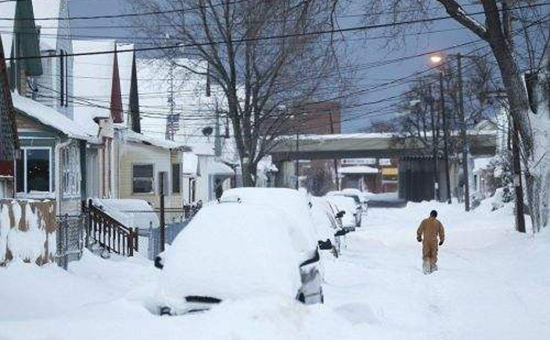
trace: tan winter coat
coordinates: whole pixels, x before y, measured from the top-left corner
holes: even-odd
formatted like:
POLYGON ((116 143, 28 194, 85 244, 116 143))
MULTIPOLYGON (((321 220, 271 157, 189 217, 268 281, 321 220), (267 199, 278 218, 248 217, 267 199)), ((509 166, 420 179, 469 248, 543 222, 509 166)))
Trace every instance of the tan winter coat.
POLYGON ((417 230, 417 239, 422 238, 424 246, 425 245, 433 246, 437 247, 438 241, 438 235, 440 242, 444 242, 445 238, 445 233, 444 228, 440 221, 435 218, 430 217, 423 220, 417 230))

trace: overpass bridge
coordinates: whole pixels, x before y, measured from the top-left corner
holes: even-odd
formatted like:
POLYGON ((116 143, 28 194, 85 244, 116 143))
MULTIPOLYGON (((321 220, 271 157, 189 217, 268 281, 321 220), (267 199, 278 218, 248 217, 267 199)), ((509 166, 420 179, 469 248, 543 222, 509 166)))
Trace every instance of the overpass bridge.
MULTIPOLYGON (((404 156, 419 156, 426 151, 421 141, 417 138, 396 139, 393 134, 381 133, 358 133, 356 134, 324 135, 309 135, 294 137, 285 137, 270 153, 273 161, 279 169, 275 179, 276 186, 294 187, 296 182, 296 160, 323 160, 361 158, 388 159, 398 159, 404 156)), ((474 156, 486 156, 495 154, 497 149, 497 133, 493 130, 472 130, 467 133, 469 143, 470 153, 474 156)), ((399 169, 397 175, 399 188, 404 187, 409 188, 413 184, 433 191, 433 175, 431 165, 416 175, 410 173, 400 166, 400 162, 391 164, 399 169)), ((460 185, 460 167, 458 162, 454 161, 449 164, 451 193, 460 185)), ((444 163, 440 163, 438 176, 441 187, 441 198, 451 194, 444 187, 446 180, 444 174, 444 163)), ((450 145, 461 142, 459 135, 455 132, 450 137, 450 145)), ((383 185, 382 175, 378 177, 373 185, 383 185)), ((402 164, 410 164, 411 157, 407 157, 407 161, 402 164)), ((419 188, 410 191, 419 191, 419 188)))
MULTIPOLYGON (((353 134, 325 135, 307 135, 295 137, 286 137, 274 148, 269 153, 275 163, 296 160, 359 158, 390 158, 418 154, 425 149, 418 138, 409 138, 397 141, 393 134, 385 133, 357 133, 353 134)), ((467 132, 471 155, 495 155, 497 144, 497 131, 477 131, 473 130, 467 132)), ((450 138, 450 143, 456 143, 461 139, 455 132, 450 138)))

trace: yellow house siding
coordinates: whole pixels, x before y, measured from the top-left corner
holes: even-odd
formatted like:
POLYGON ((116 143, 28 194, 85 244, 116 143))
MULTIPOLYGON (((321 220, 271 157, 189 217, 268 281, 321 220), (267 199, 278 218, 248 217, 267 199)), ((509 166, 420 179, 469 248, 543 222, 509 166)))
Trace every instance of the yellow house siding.
POLYGON ((120 198, 137 199, 142 199, 147 201, 155 207, 158 208, 160 204, 159 191, 159 172, 168 172, 168 191, 165 197, 165 205, 169 208, 182 208, 181 194, 171 195, 171 169, 172 159, 177 160, 177 156, 172 156, 169 150, 147 145, 135 143, 127 143, 122 154, 120 168, 120 177, 119 190, 120 198), (153 164, 154 178, 153 185, 155 192, 151 194, 134 194, 132 189, 133 181, 133 164, 153 164))

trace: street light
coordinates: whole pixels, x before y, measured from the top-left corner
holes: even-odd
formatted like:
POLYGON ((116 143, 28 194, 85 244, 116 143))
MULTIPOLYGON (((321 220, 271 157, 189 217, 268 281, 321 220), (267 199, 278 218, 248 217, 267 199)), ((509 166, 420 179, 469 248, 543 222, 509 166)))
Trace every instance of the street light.
MULTIPOLYGON (((447 119, 445 111, 444 83, 443 80, 443 70, 444 58, 440 55, 433 55, 429 58, 432 63, 441 67, 439 76, 440 90, 441 113, 443 121, 444 138, 444 151, 445 171, 446 181, 447 201, 450 205, 451 201, 450 176, 449 170, 448 147, 448 128, 447 119)), ((436 176, 440 176, 437 173, 436 176)))
MULTIPOLYGON (((463 166, 464 188, 465 189, 464 196, 465 210, 470 211, 470 200, 468 158, 468 146, 466 126, 465 120, 463 91, 462 68, 462 56, 459 52, 457 54, 448 55, 451 56, 456 57, 457 61, 458 74, 459 106, 459 115, 461 131, 462 147, 462 160, 463 166)), ((431 56, 430 59, 433 64, 440 65, 442 66, 445 62, 443 55, 436 54, 431 56)), ((443 70, 441 70, 440 76, 441 98, 444 99, 443 92, 443 70)), ((444 127, 446 132, 445 115, 444 118, 444 127)), ((446 154, 446 164, 448 167, 448 159, 446 154)), ((448 192, 450 187, 448 182, 447 184, 448 192)), ((475 58, 475 56, 471 56, 469 57, 475 58)), ((447 170, 447 177, 448 175, 448 168, 447 170)), ((444 108, 442 112, 444 113, 444 108)))
POLYGON ((438 65, 442 63, 443 59, 443 57, 441 55, 437 54, 430 56, 430 60, 432 64, 438 65))

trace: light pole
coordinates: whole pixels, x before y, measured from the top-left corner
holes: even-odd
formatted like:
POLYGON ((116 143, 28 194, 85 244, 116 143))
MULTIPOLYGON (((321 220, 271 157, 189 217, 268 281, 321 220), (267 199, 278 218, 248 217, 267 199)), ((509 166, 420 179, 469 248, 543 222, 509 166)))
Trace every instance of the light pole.
MULTIPOLYGON (((457 58, 458 77, 459 105, 459 113, 460 131, 462 143, 462 161, 464 184, 464 195, 465 211, 470 211, 470 197, 469 164, 468 160, 469 150, 469 145, 467 137, 467 129, 465 120, 463 86, 462 69, 462 58, 465 57, 460 53, 448 55, 457 58)), ((431 57, 432 63, 443 66, 446 63, 444 58, 440 55, 435 55, 431 57)), ((440 86, 443 86, 442 80, 443 74, 443 70, 440 74, 440 86)), ((475 56, 471 56, 469 57, 475 58, 475 56)), ((444 124, 445 126, 445 116, 444 118, 444 124)), ((444 126, 445 129, 448 127, 444 126)))
POLYGON ((431 119, 432 137, 433 148, 434 168, 434 187, 435 197, 437 201, 441 201, 439 178, 439 167, 438 156, 439 152, 438 151, 438 137, 436 133, 435 122, 435 117, 433 101, 432 92, 432 87, 430 83, 428 86, 429 99, 429 103, 431 119))
POLYGON ((443 121, 444 139, 444 151, 445 171, 446 181, 447 201, 450 205, 451 201, 450 176, 449 170, 448 147, 448 127, 446 114, 445 103, 444 90, 443 71, 444 73, 443 67, 444 63, 443 58, 439 55, 433 55, 430 59, 433 64, 440 65, 439 81, 440 89, 440 95, 441 113, 443 121))
POLYGON ((457 62, 458 73, 459 91, 459 117, 461 130, 462 148, 462 156, 464 184, 465 190, 464 195, 465 201, 465 211, 469 212, 470 208, 469 171, 468 155, 469 151, 465 119, 464 104, 463 88, 462 69, 462 55, 459 53, 456 54, 457 62))

